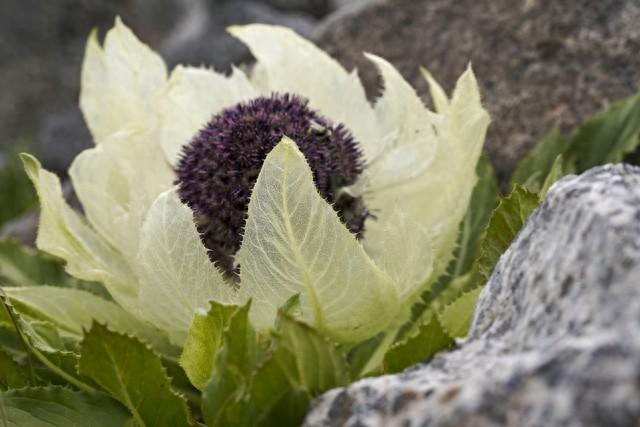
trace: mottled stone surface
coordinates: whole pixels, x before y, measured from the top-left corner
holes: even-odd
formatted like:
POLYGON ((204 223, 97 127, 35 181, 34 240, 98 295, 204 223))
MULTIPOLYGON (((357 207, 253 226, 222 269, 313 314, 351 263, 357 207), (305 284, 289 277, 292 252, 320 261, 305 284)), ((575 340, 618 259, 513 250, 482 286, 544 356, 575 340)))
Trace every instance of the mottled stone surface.
POLYGON ((640 168, 617 165, 595 168, 578 177, 567 177, 553 187, 541 207, 534 212, 507 252, 502 256, 487 286, 482 291, 469 337, 453 351, 438 356, 428 363, 414 367, 402 374, 365 380, 346 388, 329 392, 314 403, 305 426, 404 426, 638 426, 640 418, 640 168))
POLYGON ((493 120, 487 139, 488 152, 503 182, 515 166, 516 160, 532 147, 544 133, 556 126, 569 133, 588 116, 600 110, 610 102, 630 95, 640 88, 640 2, 636 0, 577 0, 568 2, 547 0, 373 0, 361 8, 335 15, 316 32, 318 43, 349 67, 357 66, 372 89, 376 82, 376 70, 361 56, 364 50, 389 58, 421 93, 426 96, 427 87, 419 71, 419 65, 426 66, 447 89, 451 88, 468 63, 472 62, 493 120))

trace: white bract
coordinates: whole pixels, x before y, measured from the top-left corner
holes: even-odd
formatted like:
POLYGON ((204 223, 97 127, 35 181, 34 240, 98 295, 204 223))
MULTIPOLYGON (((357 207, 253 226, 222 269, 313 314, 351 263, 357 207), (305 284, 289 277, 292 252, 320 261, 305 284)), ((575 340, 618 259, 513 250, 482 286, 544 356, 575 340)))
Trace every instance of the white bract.
POLYGON ((252 299, 251 319, 258 330, 267 331, 272 326, 279 307, 299 293, 301 319, 342 343, 356 342, 403 323, 413 302, 444 270, 454 251, 459 225, 467 209, 476 178, 475 171, 489 121, 488 113, 482 108, 477 83, 470 68, 460 77, 451 98, 427 75, 437 112, 429 111, 393 66, 381 58, 367 54, 384 79, 385 93, 371 106, 355 71, 350 73, 317 47, 287 29, 263 25, 232 27, 231 33, 248 45, 258 62, 249 74, 236 69, 228 76, 207 68, 178 67, 168 76, 162 59, 138 40, 119 19, 101 47, 94 32, 89 39, 83 67, 80 104, 96 145, 77 156, 69 173, 85 213, 84 217, 65 204, 57 177, 42 169, 35 158, 23 156, 26 169, 37 189, 42 208, 37 247, 64 259, 69 273, 81 279, 101 282, 125 310, 167 332, 173 343, 182 346, 195 313, 208 309, 210 300, 237 305, 252 299), (229 106, 274 92, 298 94, 308 99, 310 106, 335 123, 344 123, 360 144, 367 167, 356 184, 344 190, 361 197, 376 217, 367 219, 364 238, 359 242, 340 221, 334 209, 317 193, 310 169, 295 143, 285 137, 268 155, 252 192, 243 242, 236 258, 241 264, 241 284, 231 285, 210 261, 195 226, 191 210, 180 202, 175 189, 173 169, 181 149, 212 116, 229 106))

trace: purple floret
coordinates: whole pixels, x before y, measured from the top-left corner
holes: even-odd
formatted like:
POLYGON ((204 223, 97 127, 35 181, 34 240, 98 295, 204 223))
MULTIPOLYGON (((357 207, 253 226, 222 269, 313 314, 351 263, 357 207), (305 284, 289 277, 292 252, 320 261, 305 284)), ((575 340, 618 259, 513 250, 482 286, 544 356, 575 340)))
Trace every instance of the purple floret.
POLYGON ((314 181, 320 195, 328 202, 332 204, 349 230, 358 236, 362 234, 368 213, 361 201, 343 195, 337 198, 339 188, 353 184, 363 168, 363 158, 356 142, 348 130, 341 124, 335 125, 308 107, 307 99, 287 94, 274 94, 268 97, 260 97, 224 110, 212 118, 190 143, 184 146, 176 171, 180 199, 192 209, 204 244, 208 249, 211 260, 231 276, 238 273, 234 271, 233 256, 239 249, 245 224, 250 195, 266 156, 285 135, 295 141, 307 160, 313 174, 314 181))

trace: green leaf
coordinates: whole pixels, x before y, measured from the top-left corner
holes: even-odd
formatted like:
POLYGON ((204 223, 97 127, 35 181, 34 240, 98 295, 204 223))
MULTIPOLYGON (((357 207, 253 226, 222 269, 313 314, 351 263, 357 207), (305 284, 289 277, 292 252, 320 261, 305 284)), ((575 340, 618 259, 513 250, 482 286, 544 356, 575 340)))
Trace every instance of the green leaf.
POLYGON ((478 177, 478 181, 473 191, 469 208, 461 225, 460 233, 458 237, 458 246, 454 254, 454 258, 448 267, 446 273, 429 289, 422 293, 420 301, 412 307, 411 320, 404 325, 398 333, 397 339, 402 340, 407 336, 411 336, 424 320, 423 317, 429 308, 437 311, 451 303, 462 294, 472 280, 474 273, 470 271, 479 254, 482 237, 493 212, 500 200, 500 195, 496 178, 490 162, 483 156, 479 160, 476 171, 478 177))
POLYGON ((135 421, 139 427, 162 426, 189 426, 189 414, 186 402, 172 391, 169 380, 158 356, 136 339, 110 331, 104 326, 94 323, 82 342, 79 369, 80 373, 92 379, 111 395, 125 405, 132 414, 135 421))
POLYGON ((76 369, 78 356, 58 333, 57 328, 50 322, 25 319, 14 307, 4 291, 0 287, 0 298, 3 303, 3 308, 24 347, 58 377, 80 389, 89 392, 95 389, 79 376, 76 369))
POLYGON ((470 289, 470 284, 474 282, 478 274, 475 263, 469 272, 452 280, 438 295, 432 296, 428 296, 426 307, 435 310, 440 311, 448 305, 452 303, 466 291, 470 289))
POLYGON ((4 390, 14 388, 20 388, 28 386, 32 383, 31 376, 29 373, 27 368, 17 363, 9 354, 2 350, 0 350, 0 390, 4 390))
MULTIPOLYGON (((517 185, 510 195, 500 201, 499 205, 494 212, 487 228, 481 244, 480 255, 477 261, 477 267, 483 281, 488 280, 500 256, 506 251, 517 234, 531 213, 538 207, 540 200, 537 194, 531 192, 525 188, 517 185)), ((476 288, 475 283, 471 288, 476 288)))
POLYGON ((222 344, 224 331, 228 325, 231 317, 237 310, 238 306, 226 306, 212 301, 210 310, 205 314, 197 312, 194 318, 185 343, 183 352, 180 358, 180 363, 193 385, 202 391, 210 379, 215 366, 216 357, 222 344))
POLYGON ((36 195, 29 181, 22 168, 17 156, 13 153, 8 156, 8 160, 4 167, 0 167, 0 227, 6 222, 18 216, 35 207, 37 202, 36 195))
POLYGON ((23 246, 16 241, 5 239, 0 239, 0 277, 5 285, 18 286, 37 286, 47 284, 55 286, 68 286, 67 283, 71 278, 65 274, 61 263, 54 259, 29 248, 23 246))
POLYGON ((303 424, 306 415, 309 408, 310 400, 309 395, 305 392, 301 390, 290 389, 288 388, 281 398, 277 401, 263 417, 254 424, 263 427, 270 427, 274 426, 283 427, 297 427, 303 424))
POLYGON ((258 358, 249 383, 245 382, 237 389, 246 391, 242 394, 238 393, 235 399, 237 406, 234 410, 236 414, 241 412, 237 408, 243 408, 243 418, 227 418, 227 423, 232 424, 231 420, 235 420, 236 425, 287 425, 296 426, 302 424, 309 401, 321 393, 335 387, 348 385, 349 381, 349 370, 343 352, 320 333, 309 326, 295 319, 284 311, 280 310, 277 323, 278 327, 268 352, 258 358))
POLYGON ((544 181, 552 169, 553 164, 557 157, 566 151, 571 142, 563 136, 558 129, 554 129, 543 137, 539 143, 523 157, 518 164, 512 176, 511 181, 512 187, 518 184, 533 192, 538 192, 542 187, 544 181))
POLYGON ((45 253, 22 245, 10 239, 0 239, 0 279, 3 285, 14 286, 38 286, 47 285, 83 289, 109 299, 108 292, 98 283, 81 281, 65 273, 62 261, 45 253))
POLYGON ((635 150, 640 144, 640 93, 612 104, 607 110, 595 115, 583 124, 572 139, 565 156, 571 162, 575 164, 577 172, 582 172, 594 166, 622 161, 625 156, 635 150))
POLYGON ((0 307, 0 349, 8 354, 13 358, 17 360, 25 359, 27 355, 28 349, 22 341, 14 326, 13 320, 8 310, 2 305, 0 307))
MULTIPOLYGON (((283 399, 287 399, 293 391, 291 384, 285 372, 277 359, 271 352, 266 361, 258 366, 252 380, 251 386, 245 397, 245 402, 250 402, 251 412, 251 416, 245 419, 246 425, 258 425, 264 422, 283 399)), ((300 419, 293 418, 285 419, 292 425, 299 425, 304 415, 300 419)), ((309 400, 308 393, 300 391, 306 398, 307 403, 309 400)), ((281 423, 285 420, 281 417, 281 423)))
POLYGON ((311 398, 310 394, 305 390, 293 388, 279 360, 271 352, 263 361, 259 362, 252 376, 250 384, 243 383, 235 391, 230 386, 227 398, 223 407, 215 420, 209 420, 207 426, 275 426, 292 427, 301 425, 306 414, 311 398))
POLYGON ((511 179, 513 185, 519 184, 534 192, 540 192, 544 187, 546 178, 546 189, 564 174, 577 172, 581 173, 594 166, 623 161, 640 146, 640 93, 617 102, 613 104, 606 110, 596 114, 579 126, 573 137, 569 139, 564 138, 557 129, 546 135, 519 163, 511 179), (551 175, 554 163, 559 155, 563 156, 562 167, 556 167, 555 175, 551 175))
MULTIPOLYGON (((0 322, 0 348, 15 359, 24 359, 27 355, 28 349, 21 340, 12 323, 8 323, 0 322)), ((0 317, 7 314, 4 308, 0 308, 0 317)))
POLYGON ((544 199, 547 193, 553 184, 569 173, 569 169, 570 165, 563 166, 563 156, 559 155, 554 162, 551 169, 545 179, 540 189, 539 194, 540 199, 544 199))
POLYGON ((115 331, 132 335, 145 342, 161 353, 171 356, 177 356, 177 350, 170 345, 165 334, 151 325, 139 320, 116 304, 79 289, 59 288, 46 286, 36 287, 5 288, 4 290, 12 302, 14 307, 23 315, 53 323, 59 328, 60 332, 78 340, 82 338, 84 329, 88 329, 94 321, 105 324, 115 331))
POLYGON ((331 388, 348 385, 349 381, 349 370, 344 355, 340 350, 318 331, 282 312, 279 317, 277 334, 275 341, 277 346, 276 357, 293 387, 307 391, 312 397, 331 388))
POLYGON ((491 275, 500 257, 508 248, 528 217, 538 206, 540 202, 538 195, 520 186, 516 186, 511 194, 501 200, 498 206, 494 211, 488 224, 483 234, 478 256, 468 273, 455 279, 443 292, 424 305, 440 313, 440 319, 448 333, 455 337, 460 337, 466 334, 473 315, 478 294, 491 275))
POLYGON ((203 390, 202 403, 202 410, 207 427, 237 425, 244 425, 250 415, 246 400, 252 376, 261 358, 258 337, 249 320, 250 304, 246 304, 232 315, 223 336, 223 343, 218 352, 211 378, 203 390))
POLYGON ((476 257, 478 252, 482 235, 491 217, 493 210, 497 207, 500 197, 497 181, 493 168, 487 158, 482 156, 478 162, 477 169, 478 181, 473 191, 469 208, 462 224, 457 251, 455 255, 455 260, 453 266, 448 269, 450 277, 454 279, 468 272, 476 257))
MULTIPOLYGON (((468 273, 449 282, 445 286, 423 295, 423 302, 414 307, 413 321, 407 324, 399 331, 398 338, 406 341, 406 336, 421 335, 426 327, 430 327, 434 330, 442 329, 446 337, 460 337, 466 334, 474 312, 477 295, 489 278, 499 258, 507 249, 529 216, 540 203, 539 196, 521 186, 517 186, 509 196, 501 200, 499 205, 493 212, 490 220, 483 234, 477 257, 468 273), (437 326, 433 324, 434 320, 433 312, 440 314, 440 319, 436 320, 437 326)), ((389 352, 393 366, 405 367, 402 358, 405 352, 399 351, 394 353, 395 346, 389 352)), ((403 344, 411 343, 412 339, 403 344)), ((423 359, 418 358, 414 363, 423 359)))
POLYGON ((437 316, 433 315, 418 329, 417 335, 393 346, 387 353, 384 360, 386 373, 392 373, 399 372, 417 363, 423 362, 432 357, 437 353, 453 345, 454 341, 452 337, 448 335, 440 323, 437 316))
POLYGON ((189 404, 189 408, 191 411, 191 418, 198 419, 202 418, 200 413, 201 391, 194 387, 184 370, 180 365, 178 358, 174 359, 172 358, 162 357, 162 363, 171 382, 172 389, 179 395, 187 399, 189 404))
POLYGON ((252 320, 259 329, 268 329, 274 324, 278 308, 294 295, 299 294, 303 320, 336 341, 343 342, 354 342, 374 336, 393 322, 400 308, 397 291, 391 279, 375 265, 365 252, 362 246, 341 222, 332 206, 322 199, 314 185, 311 171, 304 157, 294 142, 285 137, 267 156, 253 190, 248 209, 248 217, 242 245, 236 258, 242 267, 240 292, 253 301, 252 320))
POLYGON ((350 370, 350 378, 357 379, 377 374, 382 374, 384 370, 384 358, 387 351, 394 342, 397 332, 392 330, 378 335, 366 341, 360 343, 351 349, 347 356, 348 363, 350 370))
MULTIPOLYGON (((300 298, 300 294, 296 294, 291 297, 281 306, 279 310, 279 314, 283 313, 293 317, 298 317, 301 315, 300 298)), ((277 320, 276 318, 276 327, 278 327, 278 321, 280 317, 279 315, 277 320)))
POLYGON ((130 416, 122 406, 102 393, 89 393, 71 390, 66 388, 54 386, 55 387, 34 387, 0 392, 0 424, 4 427, 123 427, 130 416))
POLYGON ((452 303, 446 306, 438 316, 440 323, 449 336, 456 338, 461 338, 466 336, 472 321, 478 297, 482 287, 479 287, 468 292, 464 293, 452 303))

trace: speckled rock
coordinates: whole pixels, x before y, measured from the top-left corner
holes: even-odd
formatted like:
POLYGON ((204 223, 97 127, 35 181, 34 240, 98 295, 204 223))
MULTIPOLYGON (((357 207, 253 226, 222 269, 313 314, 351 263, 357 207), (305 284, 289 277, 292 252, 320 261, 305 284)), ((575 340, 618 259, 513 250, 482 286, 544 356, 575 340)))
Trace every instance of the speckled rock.
POLYGON ((610 165, 591 170, 578 177, 567 177, 553 187, 541 207, 534 212, 509 249, 501 258, 487 286, 482 291, 469 336, 456 349, 398 375, 363 380, 347 388, 331 391, 314 402, 306 421, 306 427, 425 426, 638 426, 640 422, 640 257, 640 168, 623 165, 610 165))
POLYGON ((569 133, 588 116, 602 109, 611 101, 631 95, 640 88, 640 3, 636 0, 578 0, 567 2, 548 0, 376 0, 364 2, 366 7, 347 9, 331 17, 318 29, 315 37, 319 44, 350 68, 356 65, 369 83, 370 93, 375 93, 376 71, 362 56, 363 50, 378 54, 390 60, 422 95, 427 95, 427 86, 419 71, 419 66, 426 66, 446 88, 451 88, 468 63, 472 62, 493 120, 487 138, 487 150, 503 182, 511 172, 517 160, 547 132, 556 126, 569 133))

